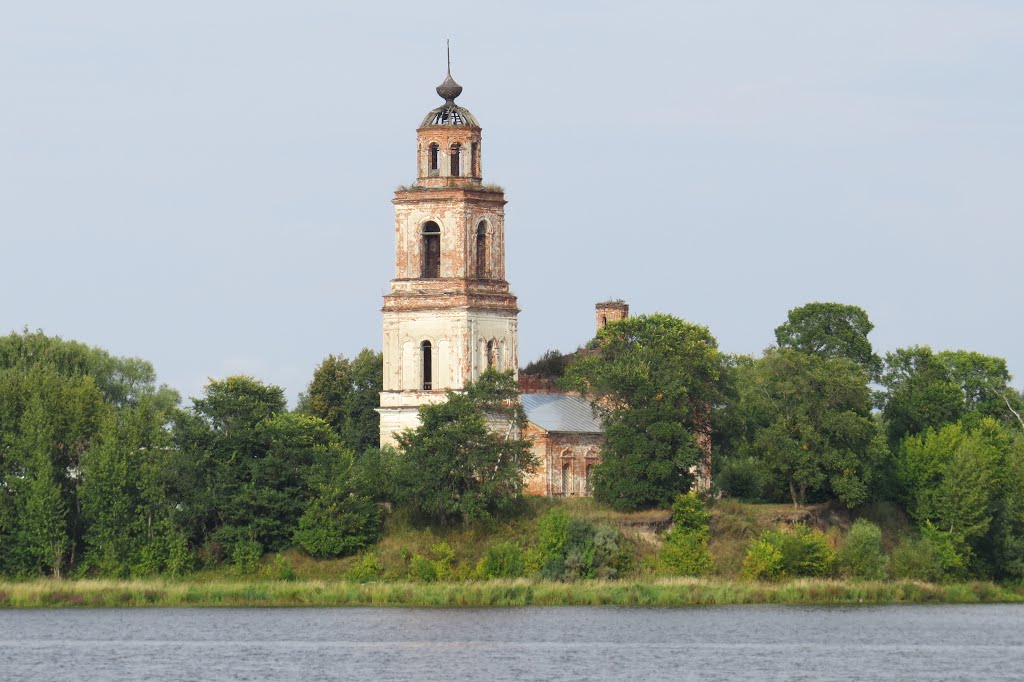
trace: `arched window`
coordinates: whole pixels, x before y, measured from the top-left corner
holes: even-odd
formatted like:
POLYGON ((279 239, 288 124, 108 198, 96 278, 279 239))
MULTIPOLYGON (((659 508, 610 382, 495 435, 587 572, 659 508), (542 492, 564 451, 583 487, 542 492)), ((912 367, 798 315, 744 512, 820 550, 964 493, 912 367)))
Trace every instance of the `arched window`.
POLYGON ((585 469, 585 491, 587 496, 592 495, 592 471, 593 465, 588 464, 585 469))
POLYGON ((422 229, 422 267, 421 278, 438 278, 440 275, 440 228, 435 222, 426 222, 422 229))
POLYGON ((429 170, 431 175, 436 175, 439 168, 439 146, 436 142, 429 145, 429 170))
POLYGON ((493 340, 489 340, 491 341, 487 341, 486 348, 486 365, 488 369, 495 367, 495 345, 493 340))
POLYGON ((482 220, 478 225, 476 239, 476 278, 482 279, 487 277, 488 269, 488 255, 487 232, 487 224, 482 220))
POLYGON ((562 491, 563 495, 571 495, 571 462, 565 462, 562 466, 562 491))
POLYGON ((421 343, 422 385, 422 390, 432 390, 432 346, 430 341, 425 340, 421 343))
POLYGON ((458 143, 453 143, 450 148, 450 175, 457 178, 461 173, 461 145, 458 143))

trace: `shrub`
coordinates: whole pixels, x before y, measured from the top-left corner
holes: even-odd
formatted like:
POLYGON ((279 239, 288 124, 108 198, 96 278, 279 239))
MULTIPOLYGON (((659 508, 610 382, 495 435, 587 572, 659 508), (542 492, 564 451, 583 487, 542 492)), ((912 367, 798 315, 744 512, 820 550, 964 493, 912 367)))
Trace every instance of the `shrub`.
POLYGON ((844 544, 837 554, 836 563, 838 569, 844 576, 870 580, 880 580, 886 577, 887 558, 882 549, 882 534, 879 526, 865 519, 859 519, 854 522, 847 536, 844 544))
POLYGON ((659 555, 664 564, 670 568, 675 574, 689 576, 699 576, 704 575, 711 571, 714 566, 714 560, 709 550, 707 537, 694 533, 679 533, 673 532, 667 537, 659 555))
POLYGON ((766 486, 766 477, 762 465, 755 459, 751 457, 727 459, 715 477, 715 483, 724 496, 744 499, 761 499, 764 495, 764 490, 766 486))
POLYGON ((744 561, 744 576, 765 579, 772 579, 778 577, 796 577, 800 576, 817 577, 828 575, 831 571, 836 555, 829 545, 826 536, 799 523, 790 532, 774 531, 766 531, 752 544, 744 561), (771 554, 763 545, 770 545, 778 550, 781 561, 776 570, 771 554))
POLYGON ((678 496, 673 506, 673 516, 674 526, 667 536, 659 555, 663 563, 675 573, 680 575, 695 576, 706 574, 713 568, 714 562, 708 547, 709 529, 709 514, 701 498, 692 492, 678 496))
POLYGON ((508 542, 492 544, 478 564, 477 571, 478 576, 483 579, 500 578, 518 578, 525 574, 526 563, 523 551, 518 545, 508 542))
POLYGON ((448 579, 452 573, 452 567, 455 556, 454 550, 444 541, 431 545, 431 557, 426 557, 419 554, 414 554, 411 559, 409 573, 412 578, 425 582, 448 579))
POLYGON ((295 572, 288 558, 281 553, 277 553, 274 558, 274 571, 278 579, 288 581, 295 580, 295 572))
POLYGON ((350 567, 346 574, 347 579, 356 582, 368 582, 373 580, 380 576, 384 568, 376 555, 372 553, 368 553, 360 557, 358 561, 350 567))
POLYGON ((318 558, 338 557, 353 553, 375 542, 379 537, 382 524, 381 514, 376 504, 367 497, 355 495, 329 495, 314 498, 299 521, 299 526, 293 535, 295 542, 311 555, 318 558))
POLYGON ((246 575, 254 573, 262 556, 263 547, 259 542, 253 539, 244 539, 235 542, 232 547, 231 556, 231 561, 236 570, 239 574, 246 575))
POLYGON ((782 576, 783 557, 781 549, 769 539, 763 537, 754 541, 749 548, 742 564, 742 575, 748 579, 773 580, 782 576))
POLYGON ((892 577, 934 582, 965 577, 965 558, 958 552, 954 543, 948 534, 934 528, 931 524, 926 522, 917 537, 904 538, 893 550, 890 562, 892 577))
POLYGON ((425 582, 435 582, 438 578, 438 574, 434 562, 427 558, 419 554, 414 554, 411 560, 409 573, 412 578, 425 582))
POLYGON ((686 494, 679 495, 672 506, 674 530, 707 535, 710 516, 702 499, 694 491, 686 494))
POLYGON ((538 550, 541 576, 551 580, 573 580, 585 578, 611 578, 619 576, 627 570, 631 562, 631 555, 621 535, 615 527, 605 524, 596 526, 586 521, 571 517, 562 508, 556 508, 547 513, 540 521, 538 550))

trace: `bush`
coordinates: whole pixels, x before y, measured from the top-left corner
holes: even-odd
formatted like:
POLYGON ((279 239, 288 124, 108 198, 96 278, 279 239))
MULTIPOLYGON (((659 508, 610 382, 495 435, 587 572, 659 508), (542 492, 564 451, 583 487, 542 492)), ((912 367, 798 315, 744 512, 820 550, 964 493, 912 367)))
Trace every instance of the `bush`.
POLYGON ((432 582, 438 580, 445 580, 451 577, 453 563, 455 558, 454 550, 445 542, 440 542, 431 546, 431 557, 425 557, 419 554, 414 554, 411 559, 409 573, 412 578, 425 582, 432 582))
POLYGON ((281 553, 277 553, 274 558, 274 571, 278 579, 286 581, 290 581, 295 579, 295 572, 288 558, 281 553))
POLYGON ((783 558, 782 552, 778 545, 763 537, 754 541, 749 548, 742 564, 742 575, 748 579, 774 580, 782 576, 783 558))
POLYGON ((758 461, 751 457, 727 459, 715 477, 715 484, 724 496, 745 499, 759 499, 763 498, 766 485, 766 476, 762 466, 758 461))
POLYGON ((596 526, 586 521, 571 517, 562 508, 555 508, 542 517, 539 526, 539 543, 540 574, 547 579, 568 581, 587 578, 613 578, 622 575, 630 566, 632 557, 618 529, 606 524, 596 526))
POLYGON ((938 530, 926 522, 917 537, 905 538, 893 549, 890 561, 891 572, 893 577, 934 582, 965 577, 965 559, 957 550, 953 541, 948 534, 938 530))
POLYGON ((299 521, 299 526, 293 535, 295 542, 311 555, 318 558, 338 557, 356 552, 377 541, 381 532, 382 520, 378 506, 369 498, 356 495, 333 494, 314 498, 299 521))
POLYGON ((518 578, 525 574, 526 563, 523 551, 518 545, 508 542, 492 544, 478 564, 477 571, 478 576, 483 579, 502 578, 518 578))
POLYGON ((672 507, 675 530, 691 532, 707 535, 710 516, 702 499, 694 492, 678 495, 672 507))
POLYGON ((791 532, 773 531, 766 531, 752 544, 744 561, 743 574, 748 577, 767 579, 786 577, 818 577, 830 575, 836 555, 829 545, 825 535, 798 523, 791 532), (764 545, 769 545, 778 550, 781 560, 777 567, 772 559, 773 554, 764 545))
POLYGON ((360 557, 358 561, 350 567, 346 574, 346 579, 356 582, 369 582, 379 577, 383 571, 383 567, 376 555, 372 553, 368 553, 360 557))
POLYGON ((679 533, 673 532, 667 537, 659 555, 663 563, 676 574, 687 576, 700 576, 709 573, 714 566, 714 560, 709 550, 707 537, 694 533, 679 533))
POLYGON ((880 580, 886 577, 887 558, 882 549, 882 534, 879 526, 865 519, 858 519, 853 524, 842 547, 836 555, 836 565, 840 573, 848 577, 872 580, 880 580))
POLYGON ((676 574, 691 576, 705 575, 714 567, 714 561, 708 548, 709 530, 709 514, 701 498, 692 492, 678 496, 673 506, 673 516, 674 526, 667 536, 659 555, 663 563, 676 574))
POLYGON ((262 556, 263 548, 260 542, 253 539, 239 540, 233 544, 231 554, 231 561, 236 570, 239 574, 246 575, 254 573, 262 556))

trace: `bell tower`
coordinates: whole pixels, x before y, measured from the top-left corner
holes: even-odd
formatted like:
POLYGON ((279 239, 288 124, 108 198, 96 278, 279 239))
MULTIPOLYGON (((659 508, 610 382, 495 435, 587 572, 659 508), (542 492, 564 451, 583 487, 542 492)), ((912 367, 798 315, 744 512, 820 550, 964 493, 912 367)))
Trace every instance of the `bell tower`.
POLYGON ((400 187, 395 193, 395 276, 382 306, 384 381, 380 399, 380 445, 395 444, 395 433, 419 425, 418 407, 444 400, 446 389, 459 390, 488 368, 518 372, 517 302, 505 278, 504 235, 504 194, 502 188, 482 183, 482 129, 472 113, 455 103, 463 88, 451 77, 450 60, 447 77, 435 90, 445 103, 428 113, 417 130, 417 180, 413 185, 400 187))

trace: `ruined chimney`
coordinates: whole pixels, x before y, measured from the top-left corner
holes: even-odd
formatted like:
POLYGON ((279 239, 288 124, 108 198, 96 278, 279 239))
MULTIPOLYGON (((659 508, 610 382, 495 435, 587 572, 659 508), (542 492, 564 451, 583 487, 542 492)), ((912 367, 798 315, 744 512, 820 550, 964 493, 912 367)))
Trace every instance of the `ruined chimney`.
POLYGON ((602 329, 609 323, 628 318, 629 314, 629 305, 620 299, 596 303, 596 328, 598 332, 602 329))

